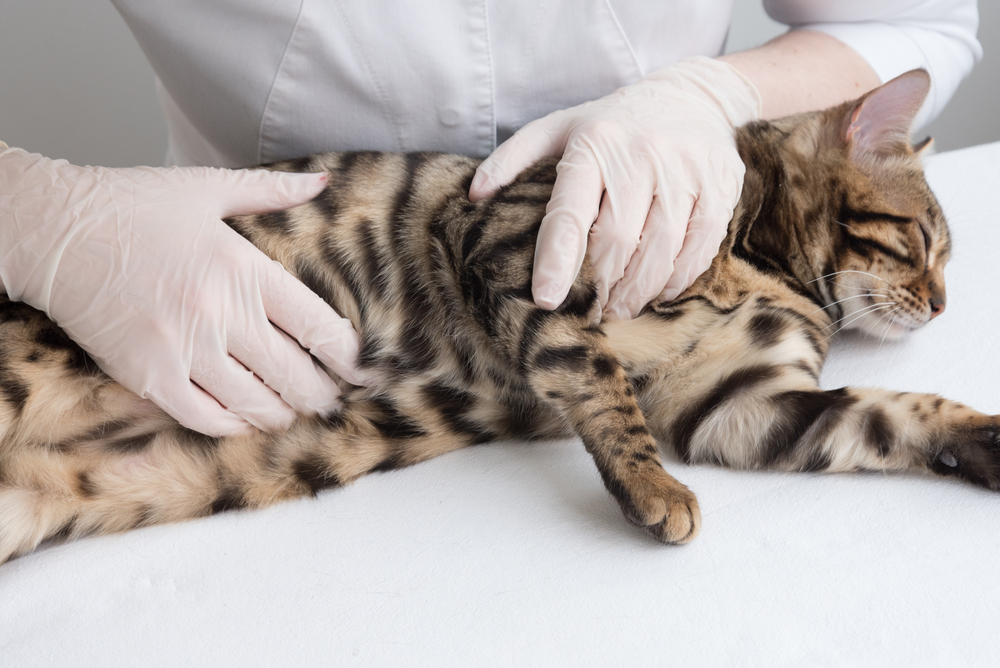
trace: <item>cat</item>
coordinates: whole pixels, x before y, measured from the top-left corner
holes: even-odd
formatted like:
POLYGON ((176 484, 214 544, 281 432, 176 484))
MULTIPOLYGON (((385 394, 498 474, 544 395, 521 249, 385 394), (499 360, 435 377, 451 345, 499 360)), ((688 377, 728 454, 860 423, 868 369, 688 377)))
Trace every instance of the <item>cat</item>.
POLYGON ((325 154, 269 165, 268 169, 330 172, 328 187, 314 201, 285 212, 231 218, 227 222, 351 320, 361 337, 360 367, 376 380, 370 388, 344 384, 344 410, 327 416, 302 416, 286 431, 213 439, 182 428, 154 406, 113 382, 44 315, 19 302, 0 301, 0 561, 31 551, 42 541, 125 530, 238 508, 258 507, 342 485, 364 474, 406 466, 465 446, 499 440, 580 437, 625 517, 663 543, 687 543, 698 533, 701 519, 696 497, 662 467, 657 441, 672 447, 682 460, 740 468, 799 471, 927 470, 993 488, 1000 487, 999 420, 934 395, 851 388, 823 391, 817 384, 830 339, 837 329, 858 328, 879 337, 898 337, 925 324, 945 309, 943 268, 951 253, 947 223, 922 174, 919 153, 909 142, 909 127, 929 88, 929 76, 920 70, 902 75, 858 99, 827 110, 741 127, 736 142, 746 168, 744 187, 724 242, 708 271, 674 301, 653 300, 634 320, 603 322, 591 271, 586 262, 563 305, 551 312, 533 305, 530 288, 534 241, 555 177, 555 159, 542 160, 487 200, 471 204, 466 196, 478 161, 457 155, 360 153, 325 154))

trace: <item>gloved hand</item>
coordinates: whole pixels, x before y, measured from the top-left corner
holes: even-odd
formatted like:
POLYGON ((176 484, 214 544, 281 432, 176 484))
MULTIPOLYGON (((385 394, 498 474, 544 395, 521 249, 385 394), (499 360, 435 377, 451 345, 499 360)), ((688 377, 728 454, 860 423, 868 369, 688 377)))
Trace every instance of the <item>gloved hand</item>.
POLYGON ((288 426, 296 413, 327 411, 339 407, 338 386, 299 344, 345 379, 358 384, 362 379, 353 367, 359 343, 352 326, 312 292, 220 220, 225 216, 283 209, 311 200, 325 185, 326 175, 192 168, 119 168, 81 167, 0 145, 0 286, 13 298, 43 310, 95 359, 104 371, 141 397, 149 398, 183 425, 208 435, 229 435, 249 428, 247 422, 267 431, 288 426))
POLYGON ((745 169, 735 147, 734 128, 761 117, 761 99, 754 85, 730 65, 710 58, 694 57, 678 62, 598 100, 553 113, 524 126, 480 165, 469 193, 473 201, 484 198, 541 157, 561 154, 557 179, 537 239, 533 278, 533 297, 538 306, 553 310, 565 299, 588 250, 596 273, 599 295, 605 314, 623 319, 635 316, 652 298, 674 299, 708 268, 721 243, 741 191, 745 169))

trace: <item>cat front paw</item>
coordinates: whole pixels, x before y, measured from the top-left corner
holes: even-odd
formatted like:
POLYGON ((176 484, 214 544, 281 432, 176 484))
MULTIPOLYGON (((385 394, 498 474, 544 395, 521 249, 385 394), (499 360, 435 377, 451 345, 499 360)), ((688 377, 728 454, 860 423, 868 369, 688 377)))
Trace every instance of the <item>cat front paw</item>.
POLYGON ((930 467, 936 474, 957 476, 977 485, 996 491, 1000 491, 1000 416, 982 416, 956 429, 954 433, 940 445, 931 458, 930 467))
POLYGON ((695 495, 685 486, 661 469, 651 469, 630 475, 618 488, 610 490, 616 497, 626 518, 633 523, 641 527, 650 535, 662 543, 671 544, 683 544, 692 541, 700 530, 701 518, 699 506, 695 495))

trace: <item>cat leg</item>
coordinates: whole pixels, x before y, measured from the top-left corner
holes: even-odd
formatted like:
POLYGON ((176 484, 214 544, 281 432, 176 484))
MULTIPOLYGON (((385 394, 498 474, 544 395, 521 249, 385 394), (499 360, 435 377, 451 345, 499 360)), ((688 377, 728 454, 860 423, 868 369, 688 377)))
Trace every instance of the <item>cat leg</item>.
POLYGON ((681 407, 660 407, 656 421, 661 439, 672 444, 686 462, 715 462, 736 468, 758 468, 795 471, 930 471, 942 475, 955 475, 991 489, 1000 489, 1000 418, 979 413, 963 405, 934 395, 863 388, 818 389, 811 374, 795 365, 738 368, 701 391, 697 400, 681 407))
POLYGON ((109 424, 107 439, 95 438, 93 432, 64 442, 45 444, 22 444, 17 453, 4 458, 0 485, 0 562, 31 551, 43 541, 71 539, 94 534, 104 534, 206 514, 203 509, 214 497, 212 493, 217 484, 209 445, 213 440, 178 428, 128 435, 129 428, 109 424))
POLYGON ((441 383, 428 385, 436 389, 424 391, 397 388, 389 391, 360 388, 347 397, 343 411, 328 417, 301 418, 291 429, 280 435, 262 435, 252 452, 236 443, 224 443, 215 457, 218 465, 216 495, 210 505, 210 512, 247 507, 261 507, 289 498, 315 495, 323 490, 341 486, 371 472, 391 470, 411 465, 474 444, 493 440, 494 435, 479 428, 471 420, 459 429, 451 421, 475 400, 456 388, 447 388, 441 383))
POLYGON ((156 433, 176 423, 149 401, 143 400, 111 380, 43 314, 26 305, 4 298, 0 298, 0 339, 3 348, 0 363, 0 562, 33 549, 43 540, 57 535, 72 536, 90 529, 76 521, 82 494, 80 474, 104 460, 121 456, 150 442, 156 433))
POLYGON ((436 231, 461 288, 462 311, 470 314, 478 328, 477 334, 496 353, 504 368, 496 370, 527 383, 537 399, 554 408, 580 437, 593 458, 608 490, 618 502, 627 518, 664 543, 685 543, 694 538, 700 528, 700 512, 694 494, 663 469, 656 445, 618 359, 599 325, 600 309, 589 263, 585 263, 565 302, 553 312, 537 308, 530 297, 535 238, 555 180, 555 159, 537 163, 490 199, 450 212, 451 224, 436 231))
POLYGON ((521 339, 524 364, 530 384, 537 394, 552 403, 568 421, 594 459, 606 487, 618 502, 625 516, 663 543, 686 543, 697 535, 701 522, 700 510, 694 494, 664 470, 660 460, 656 442, 646 424, 635 395, 605 336, 600 329, 546 311, 536 310, 526 318, 521 339))
POLYGON ((702 520, 695 495, 663 469, 654 438, 647 427, 635 393, 605 334, 600 327, 591 324, 597 304, 593 287, 581 282, 574 286, 567 301, 556 311, 541 310, 528 300, 505 293, 494 295, 484 291, 494 307, 479 312, 490 319, 483 328, 492 334, 494 348, 506 359, 517 377, 525 379, 537 399, 553 407, 581 439, 594 460, 606 487, 618 502, 625 516, 663 543, 686 543, 696 536, 702 520))
POLYGON ((389 393, 361 388, 348 397, 343 412, 327 417, 302 417, 284 433, 267 434, 256 431, 222 440, 206 437, 175 425, 143 434, 133 434, 125 420, 48 447, 25 447, 5 461, 0 489, 0 561, 32 551, 41 541, 112 533, 145 526, 202 517, 227 510, 263 507, 342 486, 367 473, 402 467, 496 437, 476 422, 475 398, 441 382, 418 383, 425 391, 402 389, 389 393))

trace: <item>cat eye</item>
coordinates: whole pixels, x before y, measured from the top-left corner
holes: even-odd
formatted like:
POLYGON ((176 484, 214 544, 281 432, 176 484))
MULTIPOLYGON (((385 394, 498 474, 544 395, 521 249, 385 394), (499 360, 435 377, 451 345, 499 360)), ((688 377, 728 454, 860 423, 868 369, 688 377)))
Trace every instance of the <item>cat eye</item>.
POLYGON ((923 237, 925 253, 929 253, 931 245, 931 239, 929 234, 924 226, 920 226, 920 230, 923 237))
POLYGON ((926 229, 923 225, 919 225, 920 230, 923 238, 925 254, 925 268, 928 263, 931 244, 931 239, 929 234, 926 229))

